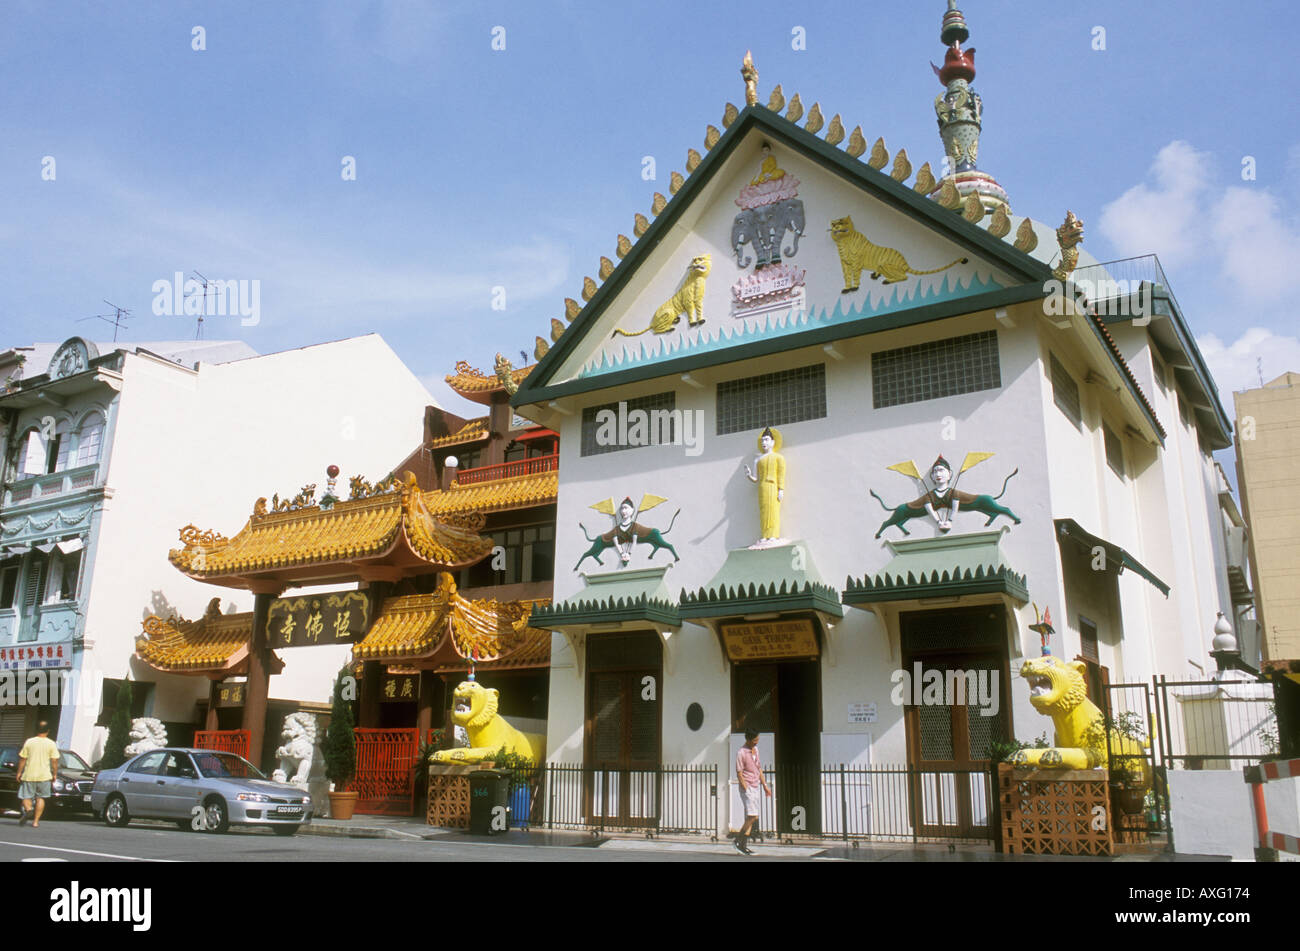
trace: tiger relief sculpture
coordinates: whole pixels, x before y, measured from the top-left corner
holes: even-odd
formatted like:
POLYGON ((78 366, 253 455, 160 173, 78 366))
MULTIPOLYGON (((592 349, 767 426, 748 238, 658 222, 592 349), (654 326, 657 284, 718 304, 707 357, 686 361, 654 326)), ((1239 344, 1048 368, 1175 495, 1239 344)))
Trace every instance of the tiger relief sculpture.
POLYGON ((927 270, 916 270, 910 267, 902 253, 894 249, 874 244, 855 229, 850 216, 831 220, 830 233, 837 246, 845 281, 842 293, 850 293, 859 289, 862 271, 869 271, 871 280, 882 279, 883 285, 904 281, 911 275, 924 275, 938 273, 957 265, 967 263, 968 258, 962 257, 943 266, 927 270))
POLYGON ((612 335, 637 336, 649 331, 659 335, 673 330, 683 314, 687 315, 690 327, 698 326, 704 322, 703 305, 707 278, 711 270, 711 254, 703 254, 693 258, 688 266, 686 276, 680 289, 657 309, 649 326, 643 330, 631 332, 616 328, 612 335))

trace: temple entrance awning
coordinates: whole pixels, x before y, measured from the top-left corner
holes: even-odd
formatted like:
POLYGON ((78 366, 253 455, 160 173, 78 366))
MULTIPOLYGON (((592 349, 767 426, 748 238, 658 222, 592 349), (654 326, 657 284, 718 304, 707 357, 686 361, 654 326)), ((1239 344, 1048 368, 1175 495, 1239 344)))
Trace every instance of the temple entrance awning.
POLYGON ((814 611, 836 618, 844 616, 838 591, 823 582, 814 565, 806 542, 797 541, 763 549, 738 549, 730 551, 722 567, 706 585, 694 593, 682 591, 679 613, 684 618, 712 618, 758 614, 814 611))
POLYGON ((410 665, 426 669, 463 669, 471 664, 496 669, 549 666, 551 632, 528 625, 534 602, 501 602, 494 600, 469 600, 460 595, 450 574, 441 573, 435 592, 388 598, 368 633, 352 650, 356 659, 410 665))
MULTIPOLYGON (((176 616, 165 619, 152 614, 142 622, 143 634, 136 639, 136 657, 159 672, 203 675, 215 680, 231 675, 247 673, 249 643, 253 628, 253 613, 220 614, 219 598, 213 598, 202 618, 192 622, 176 616)), ((284 663, 272 653, 271 673, 280 673, 284 663)))
POLYGON ((533 624, 555 630, 583 627, 595 624, 603 625, 644 622, 659 626, 678 628, 682 624, 678 607, 667 588, 664 579, 668 565, 644 569, 622 570, 598 574, 583 575, 586 587, 573 596, 535 610, 532 620, 533 624))
POLYGON ((998 544, 1004 529, 993 531, 886 542, 892 558, 881 571, 857 579, 849 578, 843 597, 844 604, 867 606, 882 602, 1003 593, 1023 605, 1029 601, 1025 576, 1012 570, 998 544))
POLYGON ((365 579, 395 579, 420 569, 464 567, 476 563, 492 551, 493 541, 478 534, 482 516, 434 515, 410 472, 404 482, 383 483, 375 494, 336 503, 328 510, 315 503, 268 512, 265 499, 260 499, 246 525, 232 539, 188 525, 179 534, 185 548, 169 552, 169 560, 184 573, 197 580, 232 588, 252 588, 256 586, 319 585, 365 579))
POLYGON ((1054 523, 1058 534, 1058 540, 1069 539, 1091 551, 1099 548, 1106 554, 1106 570, 1115 570, 1118 575, 1128 568, 1149 582, 1167 598, 1171 588, 1123 548, 1085 531, 1072 519, 1055 519, 1054 523))

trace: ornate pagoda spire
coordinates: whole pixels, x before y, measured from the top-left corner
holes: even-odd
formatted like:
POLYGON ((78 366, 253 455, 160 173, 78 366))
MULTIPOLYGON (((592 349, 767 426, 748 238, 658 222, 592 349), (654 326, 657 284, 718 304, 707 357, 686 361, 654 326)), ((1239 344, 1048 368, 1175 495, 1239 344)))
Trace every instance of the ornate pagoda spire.
POLYGON ((982 99, 970 86, 976 75, 974 60, 976 50, 962 48, 970 33, 963 14, 956 6, 956 0, 948 0, 948 8, 943 17, 940 40, 947 47, 942 67, 931 65, 945 92, 936 97, 934 104, 948 165, 948 177, 953 177, 959 195, 964 200, 970 193, 976 193, 987 212, 994 212, 1000 207, 1009 211, 1007 194, 992 176, 978 170, 977 164, 982 123, 982 99))
POLYGON ((742 63, 741 72, 745 85, 745 97, 747 106, 756 106, 758 101, 757 84, 759 77, 758 72, 754 64, 751 51, 747 51, 742 63))

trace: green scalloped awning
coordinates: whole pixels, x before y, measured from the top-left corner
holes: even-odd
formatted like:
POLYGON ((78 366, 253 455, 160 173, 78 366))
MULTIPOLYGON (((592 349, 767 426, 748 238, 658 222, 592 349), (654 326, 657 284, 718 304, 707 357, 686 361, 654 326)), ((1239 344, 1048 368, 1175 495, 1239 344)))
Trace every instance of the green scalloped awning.
POLYGON ((551 630, 585 625, 641 621, 663 626, 680 627, 681 619, 677 606, 664 583, 664 576, 669 566, 628 570, 583 576, 586 586, 583 591, 571 597, 534 609, 529 621, 530 626, 551 630))
POLYGON ((1121 547, 1085 531, 1074 519, 1063 518, 1054 520, 1059 539, 1069 538, 1089 550, 1099 546, 1105 551, 1107 558, 1107 567, 1115 567, 1117 574, 1126 569, 1131 570, 1149 582, 1166 597, 1170 594, 1170 587, 1121 547))
POLYGON ((761 549, 737 549, 729 552, 723 566, 707 584, 693 593, 682 590, 680 613, 682 617, 721 617, 775 612, 816 611, 837 617, 843 617, 843 609, 836 589, 824 583, 813 562, 806 542, 796 541, 783 545, 761 549))
POLYGON ((844 604, 867 605, 879 602, 995 593, 1004 594, 1023 604, 1029 600, 1025 576, 1014 571, 1000 548, 999 541, 1006 528, 998 530, 921 539, 885 540, 892 558, 880 572, 858 579, 848 578, 843 595, 844 604))

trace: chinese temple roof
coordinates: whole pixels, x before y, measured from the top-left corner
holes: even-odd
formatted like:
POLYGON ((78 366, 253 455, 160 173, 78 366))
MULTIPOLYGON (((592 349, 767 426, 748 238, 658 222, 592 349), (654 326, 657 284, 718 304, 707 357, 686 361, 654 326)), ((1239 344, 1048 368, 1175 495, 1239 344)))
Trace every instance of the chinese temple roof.
POLYGON ((365 638, 354 647, 354 656, 363 660, 406 661, 429 658, 452 668, 463 667, 466 661, 498 667, 545 666, 549 663, 550 632, 528 627, 533 601, 503 602, 492 600, 470 600, 461 596, 450 574, 441 573, 437 589, 431 593, 396 597, 385 600, 379 616, 365 638))
MULTIPOLYGON (((453 374, 448 375, 445 379, 448 385, 461 396, 472 401, 484 404, 490 403, 493 393, 508 392, 504 381, 499 374, 486 374, 464 361, 458 361, 453 374)), ((503 372, 507 372, 514 388, 532 371, 533 365, 516 369, 511 368, 503 372)))
POLYGON ((426 445, 428 449, 433 449, 481 441, 489 437, 489 418, 485 416, 467 421, 458 431, 447 435, 431 438, 426 445))
POLYGON ((484 513, 546 504, 556 501, 558 490, 558 473, 552 470, 506 479, 461 485, 455 484, 445 491, 435 490, 424 494, 424 500, 429 512, 436 518, 474 512, 484 513))
POLYGON ((492 550, 492 542, 472 530, 433 514, 410 473, 403 484, 395 480, 370 489, 377 494, 336 503, 328 511, 315 504, 269 512, 261 498, 247 524, 231 539, 187 525, 179 534, 185 548, 169 551, 169 559, 180 571, 198 580, 234 587, 250 587, 254 581, 288 584, 321 583, 356 579, 362 566, 383 566, 397 569, 438 567, 449 568, 473 565, 492 550))
MULTIPOLYGON (((170 673, 202 673, 216 678, 246 671, 248 649, 253 627, 252 612, 222 615, 219 609, 219 599, 214 598, 202 618, 191 622, 175 616, 165 619, 152 614, 142 622, 143 634, 136 639, 135 653, 142 661, 158 671, 170 673)), ((272 670, 277 673, 283 666, 276 660, 272 670)))

